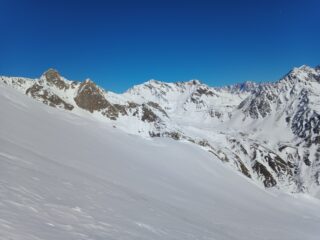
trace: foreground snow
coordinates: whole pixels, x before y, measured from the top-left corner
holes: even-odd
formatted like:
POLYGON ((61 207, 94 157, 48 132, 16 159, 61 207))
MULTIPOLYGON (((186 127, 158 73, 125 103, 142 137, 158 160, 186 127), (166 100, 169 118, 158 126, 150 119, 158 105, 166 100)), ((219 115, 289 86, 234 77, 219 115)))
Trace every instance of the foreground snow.
POLYGON ((0 239, 25 240, 54 239, 68 240, 75 239, 190 239, 291 239, 319 239, 320 231, 320 201, 301 195, 292 196, 274 192, 266 191, 224 165, 211 154, 190 143, 184 143, 166 139, 147 140, 136 136, 127 134, 96 120, 48 107, 11 89, 0 84, 0 239))

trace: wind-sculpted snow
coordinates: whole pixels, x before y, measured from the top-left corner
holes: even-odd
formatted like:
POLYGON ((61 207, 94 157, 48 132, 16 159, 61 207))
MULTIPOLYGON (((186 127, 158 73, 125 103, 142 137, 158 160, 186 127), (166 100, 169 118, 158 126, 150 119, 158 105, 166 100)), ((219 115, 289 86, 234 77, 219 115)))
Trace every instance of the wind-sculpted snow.
MULTIPOLYGON (((317 240, 320 234, 320 202, 306 195, 289 195, 273 190, 266 190, 252 183, 250 179, 232 170, 219 160, 228 149, 217 145, 211 146, 213 151, 217 151, 217 156, 200 148, 209 148, 209 141, 197 141, 197 145, 189 141, 180 142, 167 138, 146 139, 121 131, 87 111, 79 112, 51 108, 5 85, 0 86, 0 239, 21 240, 62 240, 147 239, 160 239, 245 240, 249 239, 264 240, 302 239, 317 240)), ((237 144, 239 151, 250 154, 249 144, 239 143, 229 139, 232 144, 237 144)), ((189 132, 201 136, 203 132, 194 130, 189 132)), ((221 138, 221 146, 225 136, 222 132, 216 138, 221 138)))
POLYGON ((66 110, 81 116, 88 116, 128 133, 148 138, 162 137, 191 143, 210 153, 214 159, 221 161, 232 169, 241 173, 251 181, 265 188, 277 188, 290 193, 304 192, 320 198, 320 187, 320 72, 319 67, 313 68, 306 66, 302 66, 292 70, 277 82, 257 84, 253 82, 247 82, 219 88, 210 87, 197 80, 192 80, 187 82, 167 83, 154 80, 135 86, 121 95, 106 91, 90 80, 86 80, 81 83, 76 81, 70 81, 60 75, 56 70, 50 69, 39 78, 34 80, 21 78, 0 77, 0 83, 8 85, 49 106, 66 110))

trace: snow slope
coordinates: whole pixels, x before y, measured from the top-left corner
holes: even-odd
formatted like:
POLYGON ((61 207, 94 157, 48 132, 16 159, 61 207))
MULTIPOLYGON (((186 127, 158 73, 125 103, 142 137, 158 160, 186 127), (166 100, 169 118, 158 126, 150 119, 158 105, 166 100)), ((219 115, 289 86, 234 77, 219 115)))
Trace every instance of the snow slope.
POLYGON ((50 108, 5 85, 0 85, 0 240, 18 240, 129 239, 205 239, 230 240, 234 239, 283 240, 319 239, 320 231, 320 201, 304 195, 287 195, 274 190, 267 191, 254 184, 242 175, 231 170, 213 155, 188 142, 180 142, 165 138, 144 139, 118 130, 98 120, 92 115, 81 116, 65 110, 50 108))
POLYGON ((320 110, 319 106, 320 86, 320 67, 312 68, 304 65, 299 68, 295 68, 276 82, 258 84, 251 82, 218 88, 210 87, 197 80, 193 80, 185 82, 167 83, 153 80, 135 86, 122 94, 118 94, 107 91, 98 86, 92 81, 88 79, 82 82, 68 80, 60 75, 58 71, 51 69, 47 71, 38 79, 31 79, 16 77, 0 77, 0 84, 9 86, 49 106, 70 111, 81 116, 88 116, 128 133, 147 138, 163 137, 181 141, 188 141, 209 152, 234 170, 240 172, 254 183, 266 188, 276 188, 289 193, 307 193, 320 199, 320 110))

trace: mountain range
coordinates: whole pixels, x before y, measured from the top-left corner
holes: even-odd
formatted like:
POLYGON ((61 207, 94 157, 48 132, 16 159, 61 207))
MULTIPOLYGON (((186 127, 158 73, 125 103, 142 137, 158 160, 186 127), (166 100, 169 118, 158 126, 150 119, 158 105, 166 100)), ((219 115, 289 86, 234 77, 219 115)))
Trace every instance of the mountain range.
POLYGON ((68 80, 61 76, 59 72, 53 69, 49 69, 38 79, 31 79, 20 77, 0 77, 0 84, 8 86, 34 99, 52 107, 78 115, 89 117, 133 135, 138 135, 144 138, 171 138, 178 141, 188 142, 212 154, 213 159, 217 159, 255 184, 265 188, 276 188, 288 193, 307 193, 320 199, 320 66, 313 68, 305 65, 294 69, 275 82, 265 83, 247 82, 224 87, 211 87, 196 80, 184 82, 169 83, 153 80, 134 86, 122 94, 117 94, 103 89, 89 79, 82 82, 68 80))

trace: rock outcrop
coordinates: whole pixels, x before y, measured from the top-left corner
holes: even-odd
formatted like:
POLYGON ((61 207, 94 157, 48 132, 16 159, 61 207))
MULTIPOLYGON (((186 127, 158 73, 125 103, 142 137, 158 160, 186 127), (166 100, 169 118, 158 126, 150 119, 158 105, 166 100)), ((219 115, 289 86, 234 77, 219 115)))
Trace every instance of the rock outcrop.
POLYGON ((96 84, 90 80, 86 80, 80 84, 76 97, 74 99, 76 103, 79 107, 88 111, 92 113, 92 112, 101 110, 111 106, 111 105, 106 99, 102 90, 96 86, 96 84))

